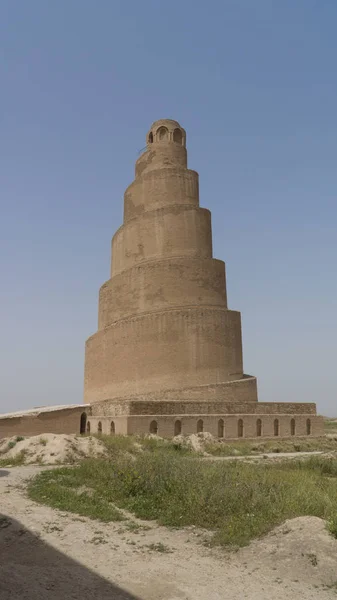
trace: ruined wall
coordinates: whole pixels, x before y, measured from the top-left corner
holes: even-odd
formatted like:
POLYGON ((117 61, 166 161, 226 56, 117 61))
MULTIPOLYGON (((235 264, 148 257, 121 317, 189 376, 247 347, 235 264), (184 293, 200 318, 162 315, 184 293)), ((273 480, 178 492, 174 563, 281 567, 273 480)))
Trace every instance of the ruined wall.
POLYGON ((81 414, 84 412, 91 412, 86 408, 80 407, 78 408, 41 412, 37 414, 30 414, 17 417, 4 418, 0 418, 0 438, 15 436, 19 435, 25 437, 48 433, 65 434, 80 434, 80 426, 81 414))

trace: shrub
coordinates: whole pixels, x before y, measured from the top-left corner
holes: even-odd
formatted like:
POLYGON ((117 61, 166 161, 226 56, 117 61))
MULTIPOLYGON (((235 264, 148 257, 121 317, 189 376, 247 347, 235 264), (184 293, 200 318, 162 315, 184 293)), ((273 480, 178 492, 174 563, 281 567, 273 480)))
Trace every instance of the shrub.
POLYGON ((29 487, 29 494, 33 499, 56 507, 103 520, 116 520, 116 506, 132 511, 138 518, 153 519, 166 526, 186 526, 193 525, 214 531, 213 543, 235 546, 244 545, 253 538, 261 535, 286 519, 304 515, 312 515, 329 519, 332 523, 329 530, 337 532, 337 519, 333 520, 337 512, 337 481, 334 477, 337 472, 337 462, 333 460, 326 462, 315 457, 305 461, 271 464, 248 464, 241 461, 204 461, 194 456, 185 456, 170 450, 166 452, 160 446, 159 449, 134 455, 117 453, 112 460, 96 459, 85 460, 78 467, 59 469, 39 474, 29 487), (78 495, 77 490, 89 481, 93 491, 90 496, 78 495))
POLYGON ((1 459, 0 460, 0 467, 13 466, 20 466, 24 464, 25 462, 26 456, 26 452, 27 451, 23 450, 22 451, 17 454, 17 455, 13 457, 9 457, 1 459))

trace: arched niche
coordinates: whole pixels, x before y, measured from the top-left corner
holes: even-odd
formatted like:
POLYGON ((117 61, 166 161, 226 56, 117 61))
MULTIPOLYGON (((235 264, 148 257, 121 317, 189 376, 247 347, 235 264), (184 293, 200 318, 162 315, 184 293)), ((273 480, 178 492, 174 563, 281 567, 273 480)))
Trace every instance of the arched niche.
POLYGON ((156 435, 158 432, 158 425, 157 421, 153 420, 154 421, 151 421, 149 429, 150 433, 156 435))
POLYGON ((173 132, 173 140, 174 142, 180 144, 181 146, 183 142, 183 138, 182 131, 178 128, 176 128, 173 132))
POLYGON ((174 435, 176 436, 181 434, 182 430, 182 422, 180 420, 176 420, 174 426, 174 435))
POLYGON ((168 130, 166 127, 162 126, 160 127, 159 127, 156 133, 156 135, 157 141, 162 142, 168 141, 169 135, 168 130))
POLYGON ((80 420, 80 434, 85 434, 86 430, 87 415, 84 411, 81 415, 80 420))

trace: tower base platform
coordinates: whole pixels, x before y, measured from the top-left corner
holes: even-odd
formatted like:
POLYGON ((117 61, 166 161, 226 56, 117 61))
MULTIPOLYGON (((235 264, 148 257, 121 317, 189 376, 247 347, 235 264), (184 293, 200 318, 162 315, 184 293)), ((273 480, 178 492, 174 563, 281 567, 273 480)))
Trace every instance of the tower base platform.
POLYGON ((300 436, 324 436, 323 417, 316 415, 316 405, 312 403, 300 403, 226 402, 215 398, 207 401, 179 399, 160 400, 135 398, 127 399, 123 398, 93 403, 87 411, 87 432, 93 433, 133 435, 156 434, 167 439, 180 434, 187 435, 206 431, 217 437, 227 439, 252 438, 266 438, 300 436))

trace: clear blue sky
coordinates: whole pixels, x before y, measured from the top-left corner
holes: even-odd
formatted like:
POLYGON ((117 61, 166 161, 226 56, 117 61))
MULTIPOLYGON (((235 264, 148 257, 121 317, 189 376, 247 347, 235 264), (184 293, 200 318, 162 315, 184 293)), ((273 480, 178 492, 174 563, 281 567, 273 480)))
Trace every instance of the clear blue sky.
POLYGON ((189 166, 200 172, 200 204, 212 210, 214 256, 226 260, 229 306, 242 312, 245 371, 258 376, 260 401, 315 401, 321 414, 337 415, 337 207, 337 37, 337 0, 169 0, 69 0, 20 2, 16 0, 0 0, 0 277, 0 411, 6 411, 46 404, 82 402, 84 342, 97 329, 98 287, 109 278, 110 240, 122 221, 123 192, 133 178, 134 164, 150 124, 158 118, 175 118, 188 132, 189 166))

